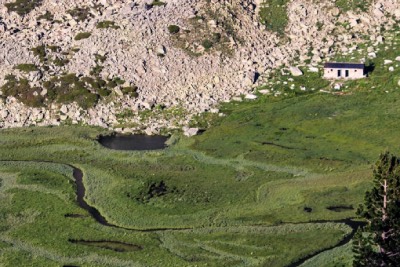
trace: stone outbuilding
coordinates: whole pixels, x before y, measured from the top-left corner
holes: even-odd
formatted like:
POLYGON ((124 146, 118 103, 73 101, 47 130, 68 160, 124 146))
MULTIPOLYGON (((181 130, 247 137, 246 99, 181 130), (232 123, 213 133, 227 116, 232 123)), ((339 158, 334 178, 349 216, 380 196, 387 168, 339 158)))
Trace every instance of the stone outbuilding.
POLYGON ((324 78, 327 79, 360 79, 365 77, 365 65, 361 63, 338 63, 328 62, 324 64, 324 78))

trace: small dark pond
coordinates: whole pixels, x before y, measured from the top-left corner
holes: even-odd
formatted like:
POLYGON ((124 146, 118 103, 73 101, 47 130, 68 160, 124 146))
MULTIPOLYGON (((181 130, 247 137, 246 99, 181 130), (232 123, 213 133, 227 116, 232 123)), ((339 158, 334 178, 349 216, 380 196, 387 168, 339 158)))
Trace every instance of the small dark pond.
POLYGON ((101 145, 110 149, 121 150, 155 150, 167 148, 165 143, 169 137, 154 135, 155 136, 143 135, 111 135, 109 136, 100 136, 98 140, 101 145))

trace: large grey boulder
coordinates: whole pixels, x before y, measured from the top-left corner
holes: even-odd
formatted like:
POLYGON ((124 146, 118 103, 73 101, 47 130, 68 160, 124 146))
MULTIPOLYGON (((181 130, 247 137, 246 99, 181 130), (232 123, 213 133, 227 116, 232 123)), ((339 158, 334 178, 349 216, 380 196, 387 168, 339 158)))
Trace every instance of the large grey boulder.
POLYGON ((195 128, 183 127, 182 129, 185 136, 189 137, 197 135, 199 131, 199 128, 195 128))
POLYGON ((296 77, 297 76, 302 76, 303 74, 303 72, 297 67, 292 67, 294 66, 290 67, 290 69, 291 75, 296 77))

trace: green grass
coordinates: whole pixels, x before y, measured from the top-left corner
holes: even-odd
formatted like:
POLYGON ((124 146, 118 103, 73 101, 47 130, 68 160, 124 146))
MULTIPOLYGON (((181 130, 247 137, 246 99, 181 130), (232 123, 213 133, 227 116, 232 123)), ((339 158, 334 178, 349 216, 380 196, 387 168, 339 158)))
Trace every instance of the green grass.
POLYGON ((287 225, 267 228, 261 227, 241 228, 243 227, 231 228, 220 228, 196 230, 177 232, 172 233, 168 232, 161 235, 161 239, 165 247, 177 254, 182 256, 189 262, 194 262, 206 259, 210 262, 208 266, 221 266, 220 258, 224 258, 224 266, 237 266, 244 262, 246 266, 285 266, 291 263, 293 259, 319 249, 323 249, 330 241, 334 240, 339 241, 338 237, 344 233, 349 233, 349 228, 340 224, 303 224, 299 225, 287 225), (313 244, 299 249, 299 242, 312 242, 313 244), (313 240, 318 240, 314 243, 313 240))
MULTIPOLYGON (((6 218, 0 215, 0 240, 3 249, 0 255, 0 265, 5 266, 26 266, 29 262, 41 266, 59 266, 59 264, 78 264, 82 266, 204 266, 220 266, 222 260, 225 266, 236 266, 243 263, 248 265, 273 263, 280 266, 323 247, 331 247, 349 232, 349 227, 332 223, 287 225, 269 228, 261 226, 221 227, 202 228, 197 230, 138 232, 112 228, 102 226, 95 222, 82 210, 76 206, 71 168, 62 164, 26 162, 0 162, 0 176, 5 182, 0 191, 3 200, 0 209, 0 214, 7 214, 6 218), (101 241, 105 240, 122 242, 139 246, 144 250, 134 250, 122 253, 98 246, 89 246, 85 244, 71 244, 68 239, 101 241), (300 250, 290 248, 287 255, 279 252, 290 244, 294 247, 297 242, 309 242, 323 233, 325 237, 300 250), (82 214, 80 218, 65 217, 64 214, 82 214), (43 181, 38 183, 38 176, 42 177, 43 181), (32 177, 28 177, 31 172, 32 177)), ((75 134, 85 132, 90 134, 91 129, 76 128, 75 134)), ((65 133, 74 129, 70 128, 59 129, 65 133)))
MULTIPOLYGON (((282 37, 285 33, 285 30, 288 23, 287 6, 289 2, 288 0, 264 0, 262 2, 259 14, 261 23, 265 25, 268 30, 275 32, 282 37)), ((361 13, 362 12, 366 12, 371 5, 371 1, 357 0, 335 0, 335 5, 339 8, 341 12, 354 11, 361 13)))
POLYGON ((314 257, 300 265, 302 267, 317 267, 324 266, 329 267, 348 266, 352 266, 352 262, 353 258, 352 253, 352 244, 351 242, 347 244, 322 253, 315 257, 314 257))
POLYGON ((283 35, 288 21, 287 12, 287 8, 288 0, 266 0, 262 2, 260 13, 259 12, 261 22, 266 26, 268 30, 276 32, 279 35, 283 35))
POLYGON ((335 4, 342 12, 346 12, 352 10, 352 11, 365 12, 367 11, 371 4, 371 1, 369 0, 337 0, 335 3, 335 4))

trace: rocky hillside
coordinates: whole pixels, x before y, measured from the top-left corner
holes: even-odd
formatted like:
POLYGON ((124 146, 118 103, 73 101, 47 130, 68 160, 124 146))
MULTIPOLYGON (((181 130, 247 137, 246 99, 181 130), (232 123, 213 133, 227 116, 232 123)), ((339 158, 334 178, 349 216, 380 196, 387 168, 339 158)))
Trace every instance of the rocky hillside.
POLYGON ((400 18, 400 2, 396 0, 381 0, 345 7, 338 5, 342 1, 320 0, 301 0, 283 1, 285 5, 277 5, 275 0, 221 0, 162 0, 119 0, 80 1, 64 0, 0 0, 0 86, 3 100, 0 104, 0 127, 78 123, 114 128, 127 132, 140 130, 149 133, 156 133, 165 128, 172 129, 188 125, 193 115, 207 111, 219 113, 215 106, 220 102, 253 92, 257 86, 263 84, 271 71, 277 68, 301 65, 319 66, 337 53, 349 53, 358 49, 357 45, 367 39, 376 42, 383 42, 382 31, 393 26, 400 18), (275 11, 278 7, 287 16, 282 16, 281 31, 275 31, 270 18, 275 11))

